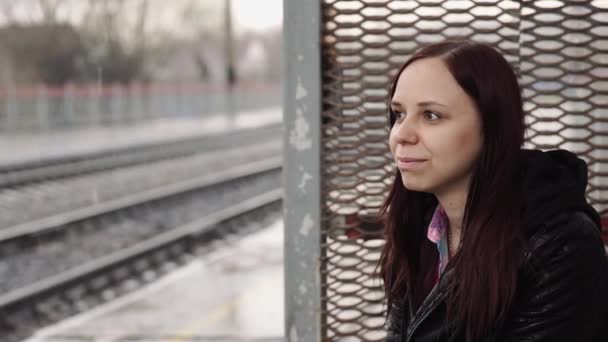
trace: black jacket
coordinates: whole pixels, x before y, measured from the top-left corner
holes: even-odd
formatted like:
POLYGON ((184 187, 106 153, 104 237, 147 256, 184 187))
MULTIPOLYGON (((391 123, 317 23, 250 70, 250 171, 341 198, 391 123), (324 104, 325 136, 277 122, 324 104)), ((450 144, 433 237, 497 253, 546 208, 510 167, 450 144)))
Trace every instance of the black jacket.
MULTIPOLYGON (((534 227, 527 235, 528 243, 520 271, 515 300, 509 314, 483 342, 550 342, 558 341, 595 342, 608 341, 608 258, 600 237, 600 219, 598 213, 586 202, 587 170, 586 163, 569 152, 562 150, 544 152, 533 150, 524 150, 525 164, 525 207, 524 222, 527 227, 534 227)), ((394 304, 388 320, 388 331, 386 341, 410 341, 421 342, 464 341, 462 333, 458 333, 450 340, 450 331, 462 332, 458 323, 446 321, 446 287, 455 277, 453 270, 448 268, 416 313, 412 313, 411 298, 404 300, 402 304, 394 304)))

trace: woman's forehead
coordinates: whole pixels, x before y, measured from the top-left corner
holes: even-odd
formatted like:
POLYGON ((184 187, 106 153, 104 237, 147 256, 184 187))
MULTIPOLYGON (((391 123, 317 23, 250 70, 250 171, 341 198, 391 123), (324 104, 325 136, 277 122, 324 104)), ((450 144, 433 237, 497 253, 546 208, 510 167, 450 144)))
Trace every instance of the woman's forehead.
POLYGON ((415 104, 421 102, 436 102, 448 105, 455 101, 462 101, 461 97, 467 95, 464 91, 458 84, 443 61, 438 58, 425 58, 414 62, 404 69, 398 79, 394 94, 392 100, 403 104, 415 104))

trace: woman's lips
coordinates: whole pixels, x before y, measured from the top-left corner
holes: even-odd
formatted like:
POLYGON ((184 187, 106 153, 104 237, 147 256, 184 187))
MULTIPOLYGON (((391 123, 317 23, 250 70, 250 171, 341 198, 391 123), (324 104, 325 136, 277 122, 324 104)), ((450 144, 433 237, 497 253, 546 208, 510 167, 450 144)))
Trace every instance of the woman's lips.
POLYGON ((422 166, 422 165, 427 161, 423 159, 407 158, 398 158, 397 161, 397 167, 401 170, 413 170, 418 168, 422 166))

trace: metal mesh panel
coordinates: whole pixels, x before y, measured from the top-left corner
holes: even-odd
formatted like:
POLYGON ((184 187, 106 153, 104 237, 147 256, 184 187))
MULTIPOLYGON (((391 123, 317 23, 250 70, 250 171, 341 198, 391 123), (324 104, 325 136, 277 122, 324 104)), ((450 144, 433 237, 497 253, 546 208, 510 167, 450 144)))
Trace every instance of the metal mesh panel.
POLYGON ((561 147, 571 150, 587 161, 589 166, 590 183, 587 194, 592 204, 604 217, 607 211, 605 191, 607 187, 608 155, 608 114, 606 110, 608 85, 608 1, 525 1, 521 16, 521 73, 520 82, 524 91, 525 108, 528 114, 528 145, 546 149, 561 147))
POLYGON ((383 295, 380 279, 371 278, 383 244, 379 236, 382 227, 372 219, 378 211, 395 173, 387 142, 386 102, 387 89, 397 68, 420 46, 450 38, 465 38, 494 45, 499 48, 518 72, 523 89, 529 129, 526 146, 544 149, 565 148, 573 150, 590 164, 590 184, 588 194, 594 206, 604 214, 608 210, 603 192, 606 188, 608 153, 608 116, 605 109, 608 71, 608 41, 608 1, 571 1, 423 0, 397 1, 375 0, 349 1, 323 0, 322 45, 323 104, 322 119, 322 257, 320 270, 322 291, 322 336, 324 340, 341 341, 381 341, 385 338, 383 295))

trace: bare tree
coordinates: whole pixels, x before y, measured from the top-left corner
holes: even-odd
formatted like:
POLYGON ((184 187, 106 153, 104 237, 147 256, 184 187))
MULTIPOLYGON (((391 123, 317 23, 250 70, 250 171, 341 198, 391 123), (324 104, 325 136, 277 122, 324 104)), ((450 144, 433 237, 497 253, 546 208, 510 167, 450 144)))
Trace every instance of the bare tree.
POLYGON ((225 37, 223 33, 224 27, 222 24, 224 17, 223 7, 217 6, 220 4, 226 4, 228 1, 207 1, 191 0, 182 12, 181 17, 184 24, 191 28, 192 35, 186 39, 193 41, 188 47, 193 59, 199 70, 199 78, 204 81, 209 80, 211 73, 208 59, 211 51, 219 53, 225 48, 225 37))
POLYGON ((144 51, 146 47, 146 38, 145 29, 147 21, 149 5, 148 0, 141 0, 141 1, 138 7, 138 17, 135 28, 134 32, 135 36, 133 37, 134 41, 138 42, 139 47, 137 48, 141 51, 144 51))
POLYGON ((69 10, 70 6, 69 1, 63 0, 37 0, 21 1, 17 2, 13 0, 0 0, 0 12, 4 18, 7 26, 9 26, 16 23, 21 20, 23 24, 30 25, 42 22, 50 24, 59 22, 58 13, 61 8, 69 10), (25 13, 28 13, 29 18, 18 18, 17 15, 18 9, 26 9, 25 13))
POLYGON ((38 0, 39 7, 42 13, 42 21, 48 23, 53 23, 57 22, 57 13, 58 9, 64 2, 64 0, 38 0))
POLYGON ((84 11, 84 13, 82 17, 82 20, 81 25, 87 25, 87 23, 91 23, 94 19, 98 12, 98 9, 102 3, 102 1, 88 1, 87 4, 88 5, 84 11))
POLYGON ((0 0, 0 10, 8 25, 12 24, 16 22, 14 2, 9 0, 0 0))
POLYGON ((90 62, 93 68, 103 73, 103 80, 109 82, 129 82, 135 79, 143 77, 143 68, 145 53, 147 48, 145 34, 148 12, 148 0, 96 0, 89 1, 89 5, 85 12, 82 27, 83 34, 87 36, 86 40, 92 52, 90 62), (129 22, 124 14, 128 11, 127 3, 136 5, 135 18, 134 22, 129 22))

